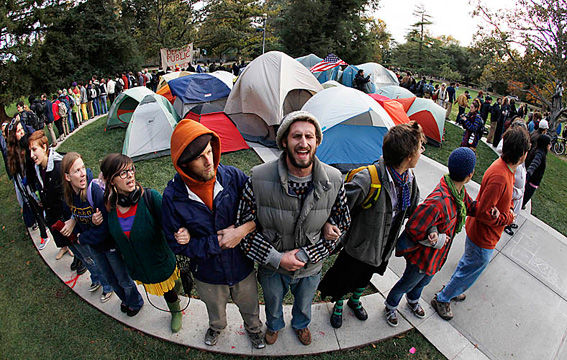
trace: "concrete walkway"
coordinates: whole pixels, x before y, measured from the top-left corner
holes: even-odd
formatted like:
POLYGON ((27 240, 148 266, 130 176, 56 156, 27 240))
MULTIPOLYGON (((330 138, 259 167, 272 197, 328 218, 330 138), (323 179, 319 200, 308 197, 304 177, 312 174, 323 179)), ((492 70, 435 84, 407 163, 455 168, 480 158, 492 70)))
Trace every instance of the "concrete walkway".
MULTIPOLYGON (((405 266, 403 258, 392 258, 385 276, 374 275, 372 282, 379 292, 362 298, 370 318, 363 323, 357 320, 346 306, 343 327, 336 330, 328 324, 333 304, 323 303, 313 305, 313 320, 310 326, 314 342, 309 346, 302 346, 289 326, 291 308, 287 305, 284 310, 287 326, 281 333, 277 343, 262 350, 252 350, 236 307, 230 303, 228 307, 228 327, 223 333, 217 347, 206 347, 203 341, 208 324, 205 306, 200 300, 193 299, 185 312, 183 330, 174 336, 169 329, 169 314, 156 309, 147 301, 141 312, 135 318, 129 318, 119 310, 119 301, 115 295, 105 304, 99 302, 100 291, 89 293, 88 273, 78 278, 73 290, 86 301, 104 313, 127 325, 153 336, 195 348, 222 353, 249 355, 301 355, 341 350, 376 342, 406 331, 414 327, 419 331, 449 359, 566 359, 567 309, 567 262, 563 261, 567 252, 567 239, 526 211, 520 215, 518 223, 520 227, 513 237, 504 234, 489 265, 478 281, 467 293, 467 301, 453 305, 454 319, 449 322, 442 320, 428 304, 433 296, 451 276, 464 250, 464 231, 457 236, 445 265, 423 292, 422 303, 427 313, 426 319, 418 319, 406 308, 405 297, 400 305, 400 324, 396 329, 388 326, 383 316, 384 298, 402 274, 405 266)), ((423 156, 415 171, 423 198, 431 192, 447 168, 423 156)), ((73 281, 75 274, 68 269, 72 259, 68 256, 58 261, 54 260, 57 250, 52 240, 40 254, 57 275, 65 282, 73 281)), ((265 162, 277 158, 277 151, 250 144, 265 162)), ((162 309, 166 308, 164 299, 149 295, 151 302, 162 309)), ((480 185, 473 183, 466 186, 471 196, 476 197, 480 185)), ((39 235, 37 231, 30 234, 37 245, 39 235)), ((146 297, 142 286, 139 291, 146 297)), ((260 313, 264 320, 263 306, 260 313)))

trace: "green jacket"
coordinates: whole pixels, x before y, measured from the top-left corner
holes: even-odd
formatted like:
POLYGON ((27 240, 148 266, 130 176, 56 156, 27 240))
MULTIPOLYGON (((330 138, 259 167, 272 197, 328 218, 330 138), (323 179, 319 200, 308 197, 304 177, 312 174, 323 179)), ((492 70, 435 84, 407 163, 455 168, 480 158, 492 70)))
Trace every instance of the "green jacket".
POLYGON ((129 273, 132 278, 146 284, 154 284, 167 280, 173 273, 176 267, 176 258, 166 241, 161 227, 162 197, 157 191, 152 189, 151 197, 156 218, 150 213, 143 196, 139 201, 129 239, 124 233, 120 225, 115 208, 110 210, 108 220, 109 231, 121 253, 129 273))

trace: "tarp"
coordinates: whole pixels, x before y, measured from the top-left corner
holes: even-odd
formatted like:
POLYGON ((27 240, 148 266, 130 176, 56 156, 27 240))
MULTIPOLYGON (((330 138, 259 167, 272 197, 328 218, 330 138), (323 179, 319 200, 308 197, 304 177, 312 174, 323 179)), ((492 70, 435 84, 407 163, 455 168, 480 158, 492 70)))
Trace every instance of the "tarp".
POLYGON ((281 52, 271 51, 260 56, 247 65, 234 85, 233 89, 228 98, 225 108, 225 112, 232 119, 243 136, 248 140, 261 142, 267 145, 275 146, 275 140, 276 128, 286 114, 296 110, 300 110, 307 100, 323 89, 317 80, 301 63, 281 52))
POLYGON ((411 121, 412 120, 416 120, 422 127, 430 143, 439 146, 441 145, 445 122, 445 118, 446 110, 430 99, 416 98, 407 113, 411 121))
POLYGON ((322 61, 323 59, 318 56, 314 54, 310 54, 294 59, 296 60, 306 67, 308 70, 313 66, 318 63, 322 61))
POLYGON ((191 109, 185 117, 187 119, 191 119, 199 122, 209 129, 215 132, 219 136, 221 143, 221 152, 226 153, 246 149, 250 148, 249 147, 230 118, 222 111, 218 112, 204 113, 203 107, 206 105, 199 105, 196 107, 191 109))
POLYGON ((134 112, 127 129, 124 141, 122 153, 133 159, 134 161, 163 156, 170 155, 170 141, 173 130, 180 119, 167 99, 157 94, 149 94, 143 98, 134 112))
POLYGON ((392 86, 386 86, 382 87, 376 91, 377 94, 385 96, 391 99, 406 98, 413 98, 416 96, 412 92, 403 87, 395 85, 390 85, 392 86))
POLYGON ((179 116, 183 116, 196 104, 206 102, 211 102, 227 98, 230 93, 232 86, 232 75, 226 72, 217 72, 219 73, 208 74, 204 73, 200 74, 194 74, 171 80, 168 84, 171 90, 172 95, 176 96, 174 103, 174 107, 179 116), (223 73, 229 74, 227 77, 223 73))
POLYGON ((359 65, 356 65, 356 68, 364 70, 364 75, 366 76, 370 75, 370 79, 374 87, 372 92, 375 93, 383 87, 393 85, 399 85, 399 81, 396 75, 391 71, 387 69, 381 65, 377 63, 371 62, 359 65))
POLYGON ((311 113, 319 120, 323 133, 323 140, 317 151, 317 155, 321 161, 334 166, 344 171, 363 165, 372 163, 381 156, 383 138, 389 128, 394 127, 394 122, 384 109, 374 100, 361 91, 343 86, 325 89, 314 96, 301 109, 311 113))
POLYGON ((107 119, 106 129, 110 129, 118 127, 127 127, 129 123, 133 113, 140 102, 146 95, 155 95, 154 92, 143 86, 140 86, 128 89, 119 94, 110 107, 107 119))
POLYGON ((396 125, 406 123, 408 123, 410 120, 402 104, 395 100, 392 100, 384 96, 376 94, 367 94, 372 98, 380 104, 386 111, 390 116, 396 125))

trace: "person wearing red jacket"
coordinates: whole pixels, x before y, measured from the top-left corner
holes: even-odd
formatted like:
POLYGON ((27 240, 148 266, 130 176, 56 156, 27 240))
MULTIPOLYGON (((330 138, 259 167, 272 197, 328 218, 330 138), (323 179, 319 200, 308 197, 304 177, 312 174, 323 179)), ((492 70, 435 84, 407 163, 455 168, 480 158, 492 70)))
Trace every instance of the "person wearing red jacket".
POLYGON ((517 167, 525 161, 530 145, 529 135, 526 129, 521 126, 507 129, 503 137, 503 147, 501 157, 493 162, 484 174, 477 198, 478 205, 475 217, 469 217, 466 222, 466 230, 467 234, 464 253, 460 260, 458 265, 450 280, 442 290, 436 294, 431 303, 436 312, 445 320, 451 320, 453 316, 450 305, 451 300, 461 295, 474 284, 487 266, 491 259, 495 248, 504 230, 505 226, 513 223, 515 218, 512 195, 515 181, 514 174, 517 167), (494 218, 494 206, 498 209, 498 217, 494 218))
POLYGON ((52 97, 52 109, 54 120, 55 125, 60 135, 57 141, 61 141, 65 138, 64 131, 62 126, 61 117, 59 114, 59 105, 60 101, 55 94, 52 97))

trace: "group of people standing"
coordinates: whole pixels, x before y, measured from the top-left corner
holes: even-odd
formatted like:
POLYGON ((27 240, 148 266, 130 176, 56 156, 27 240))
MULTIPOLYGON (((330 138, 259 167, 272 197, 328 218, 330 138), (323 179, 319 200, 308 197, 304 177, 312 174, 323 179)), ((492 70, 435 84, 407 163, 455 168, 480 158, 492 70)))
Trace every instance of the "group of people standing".
POLYGON ((414 170, 424 150, 425 136, 417 122, 393 126, 384 137, 382 158, 362 169, 346 181, 338 170, 320 161, 315 154, 323 136, 318 120, 309 112, 298 111, 285 115, 277 131, 276 142, 282 153, 277 160, 254 167, 250 178, 238 168, 221 164, 221 143, 217 134, 195 121, 183 120, 176 127, 171 138, 171 158, 176 174, 162 193, 143 187, 136 179, 136 167, 129 157, 119 154, 108 154, 100 163, 100 177, 96 180, 78 152, 60 154, 51 148, 43 130, 27 135, 20 120, 7 125, 9 174, 15 179, 17 189, 28 198, 34 219, 43 223, 41 250, 44 246, 49 228, 57 247, 72 249, 78 274, 89 269, 92 283, 89 290, 93 292, 102 287, 101 301, 107 301, 114 293, 120 298, 122 313, 134 317, 145 303, 135 283, 142 284, 147 293, 163 296, 171 314, 171 330, 178 333, 182 326, 180 270, 175 255, 189 259, 191 272, 198 292, 207 309, 210 325, 204 336, 205 345, 215 346, 227 324, 226 307, 230 298, 238 308, 252 345, 258 350, 276 342, 280 331, 284 328, 283 301, 289 291, 293 296, 291 326, 301 344, 308 345, 312 342, 310 327, 312 302, 317 290, 336 303, 330 321, 334 328, 342 327, 344 299, 359 320, 365 321, 369 316, 360 299, 374 272, 383 275, 393 252, 406 258, 406 270, 385 301, 385 320, 392 326, 398 325, 397 308, 404 293, 414 316, 425 317, 425 312, 419 301, 423 289, 444 264, 455 236, 466 226, 467 232, 465 252, 451 280, 432 300, 433 308, 445 319, 451 319, 450 300, 465 300, 464 293, 476 280, 487 264, 505 226, 512 224, 516 215, 510 210, 515 169, 527 156, 529 137, 526 128, 513 126, 503 136, 502 156, 485 172, 477 201, 470 199, 464 186, 473 176, 476 158, 474 152, 467 148, 455 149, 448 160, 449 172, 422 204, 414 170), (257 280, 262 287, 266 314, 266 332, 260 319, 257 280), (341 250, 330 270, 322 277, 322 264, 329 255, 341 250))

